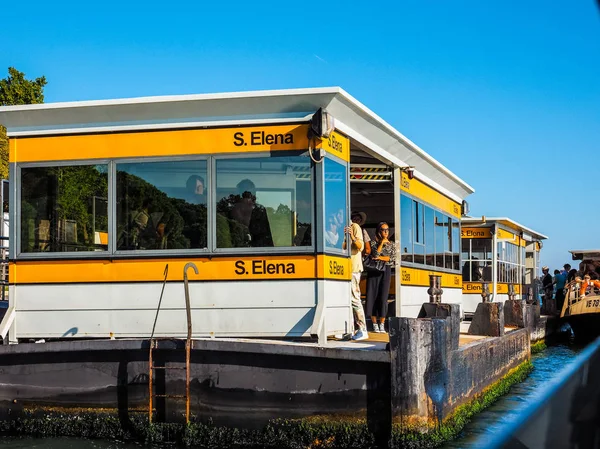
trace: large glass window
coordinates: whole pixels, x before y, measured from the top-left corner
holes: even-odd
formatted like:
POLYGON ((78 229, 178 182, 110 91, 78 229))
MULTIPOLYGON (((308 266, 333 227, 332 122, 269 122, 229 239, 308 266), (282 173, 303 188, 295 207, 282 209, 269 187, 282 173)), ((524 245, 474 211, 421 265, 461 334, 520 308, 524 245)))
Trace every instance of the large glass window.
POLYGON ((492 282, 492 239, 474 239, 464 238, 462 241, 462 251, 463 267, 462 269, 463 281, 468 282, 492 282))
POLYGON ((414 201, 409 197, 402 195, 400 204, 401 210, 401 258, 402 262, 413 262, 413 226, 414 228, 413 209, 414 201))
POLYGON ((435 214, 434 210, 429 207, 425 206, 425 246, 426 250, 425 263, 430 266, 435 266, 435 229, 434 222, 435 224, 434 214, 435 214))
POLYGON ((21 252, 29 252, 103 251, 108 249, 108 165, 78 165, 76 166, 33 167, 21 169, 21 252))
MULTIPOLYGON (((276 155, 256 158, 221 159, 216 161, 216 226, 217 248, 228 248, 304 247, 312 245, 312 172, 309 158, 305 156, 281 156, 276 155)), ((326 182, 326 196, 329 189, 331 208, 335 206, 337 239, 335 243, 335 248, 341 248, 343 237, 343 224, 347 217, 346 196, 346 186, 347 178, 344 167, 331 161, 325 160, 326 168, 330 167, 333 178, 326 182), (340 166, 342 170, 327 164, 327 162, 340 166)))
POLYGON ((329 249, 337 249, 341 250, 344 237, 344 227, 348 222, 347 197, 347 188, 348 178, 346 166, 331 159, 327 158, 324 161, 325 181, 324 185, 325 191, 325 247, 329 249))
POLYGON ((430 266, 459 271, 460 267, 460 222, 441 212, 436 211, 420 202, 405 195, 401 195, 401 248, 402 262, 430 266))
POLYGON ((207 247, 207 163, 203 160, 117 163, 117 250, 125 250, 203 249, 207 247))
POLYGON ((446 216, 442 213, 436 210, 435 215, 435 249, 436 253, 435 262, 436 267, 444 268, 444 253, 448 245, 448 236, 447 221, 446 216))
POLYGON ((519 259, 520 248, 515 244, 508 242, 498 242, 497 248, 498 258, 498 282, 507 283, 519 283, 522 277, 521 273, 523 268, 519 259))

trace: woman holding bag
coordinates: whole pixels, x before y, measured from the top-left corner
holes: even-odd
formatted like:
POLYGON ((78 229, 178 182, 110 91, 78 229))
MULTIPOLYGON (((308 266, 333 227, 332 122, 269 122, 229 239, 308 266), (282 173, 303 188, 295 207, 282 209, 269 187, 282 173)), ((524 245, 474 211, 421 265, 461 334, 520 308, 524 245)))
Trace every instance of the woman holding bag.
POLYGON ((371 253, 369 257, 376 261, 381 261, 377 263, 381 269, 372 269, 368 270, 367 281, 367 313, 371 318, 374 332, 379 333, 385 333, 385 320, 387 315, 389 290, 391 281, 391 268, 395 264, 396 254, 396 247, 394 242, 389 241, 388 237, 390 232, 389 225, 385 222, 380 222, 377 227, 375 238, 371 245, 371 253), (377 307, 375 311, 373 310, 377 302, 377 307))

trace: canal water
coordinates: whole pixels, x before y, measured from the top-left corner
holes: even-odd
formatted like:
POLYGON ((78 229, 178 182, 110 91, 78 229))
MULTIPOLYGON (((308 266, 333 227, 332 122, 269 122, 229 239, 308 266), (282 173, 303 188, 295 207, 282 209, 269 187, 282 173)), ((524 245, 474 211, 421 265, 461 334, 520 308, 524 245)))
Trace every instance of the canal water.
MULTIPOLYGON (((505 396, 486 410, 476 416, 463 430, 458 439, 445 445, 444 448, 484 448, 486 436, 491 436, 506 424, 515 420, 523 409, 530 404, 535 397, 546 384, 557 376, 576 356, 584 348, 570 343, 565 343, 551 346, 541 353, 532 356, 532 362, 535 368, 531 375, 523 382, 512 387, 509 394, 505 396)), ((72 438, 48 438, 38 439, 30 437, 0 437, 0 449, 19 449, 23 448, 48 449, 143 449, 143 444, 98 440, 91 440, 72 438)))
POLYGON ((509 393, 491 406, 473 418, 465 427, 457 439, 443 446, 445 449, 454 448, 460 449, 475 448, 486 448, 485 440, 503 429, 506 424, 516 421, 521 412, 532 402, 548 382, 556 378, 568 364, 570 364, 584 347, 576 345, 572 342, 567 342, 550 347, 540 353, 532 356, 532 362, 535 369, 525 381, 512 387, 509 393))

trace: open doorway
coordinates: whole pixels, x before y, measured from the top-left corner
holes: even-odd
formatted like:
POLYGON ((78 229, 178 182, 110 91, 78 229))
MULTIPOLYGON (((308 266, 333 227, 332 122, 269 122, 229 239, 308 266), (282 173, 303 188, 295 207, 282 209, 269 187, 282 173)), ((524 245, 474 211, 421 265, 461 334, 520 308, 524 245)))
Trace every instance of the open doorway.
MULTIPOLYGON (((352 147, 350 162, 350 210, 366 214, 366 219, 362 227, 373 241, 376 236, 376 227, 381 222, 386 222, 389 226, 390 231, 389 239, 393 241, 397 240, 394 231, 395 221, 393 168, 365 151, 352 147)), ((387 316, 395 316, 395 275, 393 268, 388 299, 387 316)), ((367 286, 367 273, 363 272, 360 286, 362 300, 366 302, 367 286)), ((368 324, 370 330, 370 317, 366 316, 368 324)))

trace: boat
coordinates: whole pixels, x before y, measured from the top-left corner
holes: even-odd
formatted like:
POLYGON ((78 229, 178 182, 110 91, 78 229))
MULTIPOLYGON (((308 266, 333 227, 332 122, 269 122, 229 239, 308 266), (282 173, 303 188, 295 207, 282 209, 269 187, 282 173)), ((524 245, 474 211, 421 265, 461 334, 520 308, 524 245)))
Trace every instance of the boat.
POLYGON ((565 300, 561 312, 560 317, 569 323, 575 335, 575 339, 588 341, 592 340, 600 335, 600 280, 594 280, 594 274, 600 270, 600 249, 594 250, 575 250, 569 251, 572 255, 573 260, 581 261, 576 278, 565 286, 565 300))

